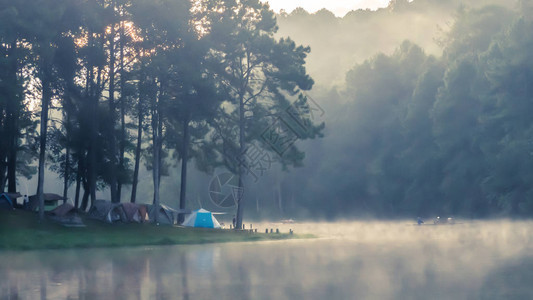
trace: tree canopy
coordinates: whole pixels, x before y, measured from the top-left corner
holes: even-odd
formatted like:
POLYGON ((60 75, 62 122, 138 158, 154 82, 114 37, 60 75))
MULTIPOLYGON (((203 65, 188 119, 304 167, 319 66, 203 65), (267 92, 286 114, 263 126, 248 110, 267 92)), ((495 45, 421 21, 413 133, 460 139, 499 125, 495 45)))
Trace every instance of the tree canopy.
MULTIPOLYGON (((159 206, 161 176, 169 175, 169 168, 181 161, 182 166, 180 194, 180 207, 185 209, 187 162, 193 158, 200 170, 211 172, 225 160, 224 141, 239 144, 239 150, 231 158, 239 157, 250 142, 259 139, 254 130, 266 124, 267 115, 277 114, 292 102, 305 100, 300 91, 310 89, 313 83, 304 66, 309 47, 298 46, 290 38, 274 38, 277 28, 275 15, 265 3, 250 0, 234 1, 143 0, 57 1, 41 0, 39 7, 3 1, 0 8, 3 17, 0 35, 2 73, 0 83, 3 134, 10 143, 2 143, 0 173, 1 189, 7 181, 10 191, 16 191, 16 174, 30 175, 31 163, 24 142, 39 136, 37 194, 41 196, 39 212, 43 218, 43 196, 45 168, 49 166, 64 179, 64 196, 71 184, 76 183, 74 206, 84 211, 96 200, 96 190, 109 189, 109 200, 116 202, 123 200, 122 185, 133 184, 130 201, 135 203, 141 158, 152 172, 154 205, 159 206), (220 140, 217 132, 232 130, 236 125, 239 129, 240 138, 220 140), (252 121, 249 117, 244 124, 246 112, 256 113, 252 121), (38 136, 34 131, 36 119, 40 121, 38 136), (236 106, 233 112, 225 103, 236 106), (232 121, 236 114, 238 123, 232 121), (169 163, 172 156, 176 163, 169 163)), ((300 156, 285 157, 285 164, 299 164, 300 156)), ((227 167, 241 178, 245 175, 240 167, 231 169, 233 165, 227 167)), ((243 213, 239 208, 239 221, 243 213)))
POLYGON ((166 203, 183 208, 208 195, 209 180, 223 171, 235 175, 237 227, 242 227, 244 211, 258 217, 268 215, 280 217, 369 215, 378 217, 456 215, 472 217, 533 215, 533 120, 529 115, 533 108, 533 25, 531 1, 416 0, 412 1, 392 1, 388 7, 374 11, 357 10, 339 19, 324 9, 311 15, 302 9, 277 15, 260 0, 159 0, 37 1, 1 1, 0 5, 0 191, 16 192, 18 177, 39 177, 35 193, 42 194, 49 179, 44 171, 52 171, 62 179, 64 196, 70 195, 76 207, 86 211, 96 199, 98 193, 113 201, 166 203))

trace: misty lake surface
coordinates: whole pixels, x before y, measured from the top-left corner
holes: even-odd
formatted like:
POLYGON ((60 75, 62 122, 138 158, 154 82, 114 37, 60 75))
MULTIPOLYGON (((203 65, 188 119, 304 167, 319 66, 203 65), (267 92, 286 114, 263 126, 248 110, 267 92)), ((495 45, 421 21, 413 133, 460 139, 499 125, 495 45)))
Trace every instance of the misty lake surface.
POLYGON ((434 225, 416 226, 413 221, 375 222, 352 222, 285 224, 266 223, 253 225, 257 228, 278 228, 283 232, 293 229, 297 233, 314 233, 319 238, 311 239, 267 242, 98 249, 30 251, 22 252, 0 252, 0 299, 533 299, 533 221, 475 221, 452 225, 434 225))

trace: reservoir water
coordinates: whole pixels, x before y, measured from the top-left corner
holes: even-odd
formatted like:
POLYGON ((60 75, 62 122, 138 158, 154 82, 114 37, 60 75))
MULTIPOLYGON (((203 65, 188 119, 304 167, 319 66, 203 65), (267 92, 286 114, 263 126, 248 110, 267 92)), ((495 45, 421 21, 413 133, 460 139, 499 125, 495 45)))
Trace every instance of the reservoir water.
POLYGON ((533 299, 533 221, 479 221, 450 225, 414 225, 414 221, 381 222, 375 221, 357 222, 282 224, 270 223, 254 224, 254 228, 279 228, 282 232, 313 233, 318 238, 267 242, 122 248, 0 252, 0 299, 330 299, 533 299))

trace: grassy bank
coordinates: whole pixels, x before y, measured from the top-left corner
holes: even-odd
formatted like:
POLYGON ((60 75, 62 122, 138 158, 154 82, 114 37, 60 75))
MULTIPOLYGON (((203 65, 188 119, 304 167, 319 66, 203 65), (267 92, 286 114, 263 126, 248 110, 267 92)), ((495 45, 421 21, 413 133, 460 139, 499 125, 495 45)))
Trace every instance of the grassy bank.
POLYGON ((67 228, 47 220, 42 223, 38 223, 38 216, 34 213, 16 210, 18 211, 0 211, 0 250, 64 249, 71 248, 114 247, 152 245, 199 244, 206 243, 237 242, 275 240, 312 237, 308 235, 291 235, 287 233, 273 234, 241 232, 230 230, 222 230, 195 228, 186 228, 166 226, 156 226, 152 224, 106 224, 98 221, 82 218, 87 226, 83 228, 67 228))

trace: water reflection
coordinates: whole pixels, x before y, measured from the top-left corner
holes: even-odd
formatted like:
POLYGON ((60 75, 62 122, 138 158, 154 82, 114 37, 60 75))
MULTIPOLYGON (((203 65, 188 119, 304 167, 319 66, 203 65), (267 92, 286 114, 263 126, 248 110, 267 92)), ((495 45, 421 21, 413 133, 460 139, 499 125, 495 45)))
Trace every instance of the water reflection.
MULTIPOLYGON (((449 226, 413 226, 404 223, 346 222, 326 224, 290 224, 298 232, 312 232, 320 235, 320 239, 237 244, 222 244, 187 246, 174 246, 57 251, 5 252, 0 255, 0 299, 321 299, 531 299, 533 294, 532 282, 533 222, 483 222, 449 226)), ((260 224, 266 227, 280 224, 260 224)))
POLYGON ((527 258, 514 259, 489 273, 486 278, 480 293, 481 299, 533 299, 533 289, 531 285, 533 282, 533 254, 527 258))

